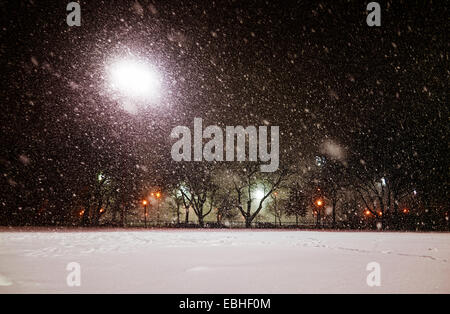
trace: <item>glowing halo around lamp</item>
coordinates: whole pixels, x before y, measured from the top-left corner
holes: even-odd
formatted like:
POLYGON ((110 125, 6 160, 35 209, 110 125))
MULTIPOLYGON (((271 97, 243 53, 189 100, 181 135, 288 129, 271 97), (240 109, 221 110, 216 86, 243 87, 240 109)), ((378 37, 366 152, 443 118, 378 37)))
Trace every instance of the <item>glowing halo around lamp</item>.
POLYGON ((255 192, 255 198, 259 201, 263 199, 265 195, 265 192, 262 190, 261 189, 257 189, 255 192))
POLYGON ((107 75, 108 87, 114 99, 118 100, 126 111, 131 113, 135 113, 139 107, 145 107, 156 100, 160 95, 161 83, 161 79, 160 75, 151 65, 144 61, 135 57, 131 56, 113 60, 107 67, 107 75))

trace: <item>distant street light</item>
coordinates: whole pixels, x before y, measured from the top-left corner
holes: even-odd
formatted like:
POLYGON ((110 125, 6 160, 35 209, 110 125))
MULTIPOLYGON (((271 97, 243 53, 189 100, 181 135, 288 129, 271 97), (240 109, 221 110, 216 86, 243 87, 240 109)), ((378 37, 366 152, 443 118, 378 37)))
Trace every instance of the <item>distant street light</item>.
POLYGON ((143 200, 142 203, 144 207, 144 223, 146 229, 147 227, 147 207, 148 203, 147 200, 143 200))
POLYGON ((155 198, 157 205, 157 222, 159 225, 160 215, 160 203, 159 199, 160 199, 162 195, 163 194, 159 191, 155 192, 152 192, 150 195, 155 198))
POLYGON ((256 199, 260 201, 261 200, 264 198, 265 194, 264 190, 258 189, 254 192, 256 193, 254 194, 256 199))
POLYGON ((321 216, 321 208, 324 204, 323 200, 320 198, 315 201, 315 202, 317 214, 317 226, 320 226, 321 216))

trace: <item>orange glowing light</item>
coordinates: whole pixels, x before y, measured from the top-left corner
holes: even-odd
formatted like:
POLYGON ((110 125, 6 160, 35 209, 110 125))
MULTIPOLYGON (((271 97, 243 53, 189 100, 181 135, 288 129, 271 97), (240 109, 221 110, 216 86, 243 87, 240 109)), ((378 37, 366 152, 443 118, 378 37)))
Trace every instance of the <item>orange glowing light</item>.
POLYGON ((148 203, 147 200, 143 200, 142 203, 145 207, 148 203))
POLYGON ((368 210, 366 210, 365 213, 366 216, 370 216, 371 212, 368 210))
POLYGON ((320 207, 321 206, 323 205, 323 201, 320 199, 316 201, 316 205, 320 207))
POLYGON ((410 211, 406 208, 404 208, 403 211, 404 214, 406 214, 410 211))
POLYGON ((161 193, 160 192, 156 192, 156 196, 158 199, 161 195, 161 193))

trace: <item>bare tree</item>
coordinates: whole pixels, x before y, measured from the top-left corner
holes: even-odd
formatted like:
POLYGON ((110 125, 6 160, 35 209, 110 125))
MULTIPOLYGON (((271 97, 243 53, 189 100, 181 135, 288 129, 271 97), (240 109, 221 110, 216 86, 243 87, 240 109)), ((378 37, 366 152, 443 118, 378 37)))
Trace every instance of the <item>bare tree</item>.
POLYGON ((295 182, 294 185, 289 188, 289 194, 287 203, 285 211, 288 216, 295 216, 296 222, 296 226, 300 225, 299 224, 299 217, 305 217, 307 212, 307 208, 309 204, 308 198, 298 182, 295 182))
POLYGON ((340 200, 345 187, 348 186, 348 182, 346 179, 346 168, 342 164, 332 160, 327 162, 319 169, 318 180, 317 184, 325 197, 329 200, 331 204, 332 222, 332 227, 335 228, 336 226, 336 214, 337 206, 340 200))
POLYGON ((244 168, 237 172, 237 175, 233 181, 233 186, 235 194, 235 199, 236 205, 245 221, 245 226, 249 228, 255 218, 261 211, 266 200, 280 185, 287 177, 288 173, 287 169, 281 169, 274 173, 263 173, 259 172, 259 165, 248 163, 244 168), (252 208, 253 201, 256 204, 256 208, 252 208), (257 193, 261 193, 259 198, 255 197, 257 193))
POLYGON ((203 227, 205 217, 209 215, 213 208, 214 202, 212 201, 217 190, 217 186, 213 182, 211 169, 198 167, 195 169, 191 169, 183 174, 184 179, 180 186, 179 190, 182 195, 182 199, 185 205, 185 208, 191 207, 196 215, 200 226, 203 227), (208 204, 210 206, 206 206, 208 200, 210 200, 208 204))
POLYGON ((180 224, 181 208, 184 202, 183 201, 183 197, 179 189, 171 189, 170 193, 169 191, 170 199, 172 200, 172 204, 174 205, 176 213, 177 224, 180 224))
POLYGON ((286 205, 287 201, 281 197, 280 196, 279 192, 275 191, 270 196, 271 202, 268 204, 267 209, 274 217, 274 221, 275 225, 277 224, 277 220, 278 218, 278 223, 281 228, 282 224, 282 217, 284 212, 287 207, 286 205))
POLYGON ((224 219, 226 220, 235 218, 237 214, 236 207, 229 195, 229 191, 224 188, 220 188, 222 189, 218 189, 213 200, 211 200, 217 210, 216 214, 216 218, 217 224, 222 225, 224 219))

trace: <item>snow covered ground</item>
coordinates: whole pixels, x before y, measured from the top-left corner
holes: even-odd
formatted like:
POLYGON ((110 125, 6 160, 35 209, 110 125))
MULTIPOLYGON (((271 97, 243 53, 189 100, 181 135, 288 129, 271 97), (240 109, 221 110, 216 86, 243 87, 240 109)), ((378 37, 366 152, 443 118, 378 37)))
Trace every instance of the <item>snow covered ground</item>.
POLYGON ((0 229, 0 293, 133 293, 353 293, 450 293, 450 233, 400 233, 289 231, 234 230, 230 231, 206 230, 82 230, 60 230, 56 232, 46 229, 5 229, 0 229), (369 262, 376 262, 380 264, 381 286, 369 287, 365 279, 371 271, 365 270, 369 262), (80 264, 81 286, 69 287, 65 281, 70 272, 66 268, 71 261, 80 264))

